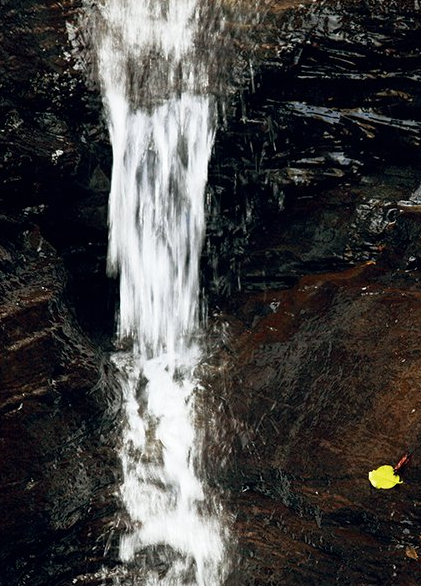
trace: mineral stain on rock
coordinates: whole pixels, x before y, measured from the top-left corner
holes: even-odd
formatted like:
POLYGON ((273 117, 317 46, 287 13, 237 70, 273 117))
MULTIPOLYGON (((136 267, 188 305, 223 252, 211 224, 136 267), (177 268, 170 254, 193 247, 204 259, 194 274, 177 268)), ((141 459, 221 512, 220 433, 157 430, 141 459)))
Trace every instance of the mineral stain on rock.
MULTIPOLYGON (((420 206, 421 59, 418 51, 421 17, 418 2, 339 1, 274 2, 257 30, 253 76, 227 107, 227 125, 219 131, 210 173, 208 241, 203 260, 204 277, 211 294, 210 338, 218 340, 210 360, 208 476, 226 491, 226 506, 233 514, 237 564, 228 583, 245 585, 420 584, 420 412, 419 392, 421 367, 420 206), (367 471, 395 460, 410 447, 415 451, 403 484, 391 491, 376 491, 367 481, 367 471)), ((119 417, 119 399, 105 351, 110 348, 114 314, 114 287, 105 280, 106 216, 110 153, 97 95, 73 66, 65 22, 74 17, 80 3, 66 0, 45 4, 34 0, 2 3, 0 131, 0 333, 2 356, 0 363, 0 494, 2 518, 0 533, 0 583, 8 586, 105 583, 100 567, 118 567, 113 544, 125 521, 116 522, 114 493, 119 473, 113 448, 119 417)))

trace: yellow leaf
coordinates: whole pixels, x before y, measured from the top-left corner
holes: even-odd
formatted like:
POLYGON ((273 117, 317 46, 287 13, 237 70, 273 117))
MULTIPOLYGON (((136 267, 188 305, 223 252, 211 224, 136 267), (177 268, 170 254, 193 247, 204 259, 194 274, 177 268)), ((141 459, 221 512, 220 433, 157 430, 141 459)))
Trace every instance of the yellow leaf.
POLYGON ((393 467, 389 465, 384 465, 370 472, 369 473, 369 481, 375 488, 380 489, 389 489, 403 482, 400 478, 399 475, 395 474, 393 467))

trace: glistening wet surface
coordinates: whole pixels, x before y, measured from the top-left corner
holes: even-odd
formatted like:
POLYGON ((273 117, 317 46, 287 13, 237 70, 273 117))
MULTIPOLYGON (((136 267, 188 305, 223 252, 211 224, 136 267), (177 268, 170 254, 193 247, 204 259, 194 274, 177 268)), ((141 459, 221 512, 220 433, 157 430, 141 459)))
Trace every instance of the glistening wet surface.
POLYGON ((410 555, 415 551, 419 556, 420 538, 419 457, 421 426, 419 391, 421 380, 421 293, 417 285, 408 287, 407 281, 385 275, 384 269, 370 264, 345 272, 303 278, 292 290, 238 297, 234 313, 240 321, 231 321, 231 342, 224 372, 226 391, 221 394, 225 412, 236 416, 231 420, 233 453, 225 482, 232 492, 231 506, 237 513, 237 526, 249 585, 259 576, 267 575, 264 583, 305 584, 376 584, 382 582, 415 585, 420 576, 419 566, 410 555), (368 482, 368 472, 385 462, 394 465, 408 449, 414 449, 413 461, 403 475, 404 484, 393 491, 375 491, 368 482))
MULTIPOLYGON (((215 443, 208 464, 227 489, 239 538, 243 584, 362 584, 417 585, 420 580, 420 400, 420 219, 417 195, 419 184, 419 102, 418 55, 412 44, 420 22, 416 4, 322 2, 313 13, 304 11, 283 24, 303 41, 279 43, 281 53, 290 54, 289 66, 277 56, 256 75, 254 91, 243 100, 234 146, 243 157, 237 165, 236 193, 245 194, 247 206, 240 209, 241 227, 232 229, 234 246, 222 249, 244 292, 232 295, 215 321, 216 336, 222 331, 223 347, 214 357, 215 420, 224 413, 220 438, 211 425, 209 436, 215 443), (402 455, 413 448, 413 460, 403 473, 404 484, 390 491, 375 490, 368 482, 368 472, 382 464, 395 465, 402 455), (270 94, 265 107, 257 106, 262 87, 270 94)), ((228 174, 221 164, 220 196, 222 209, 231 205, 223 196, 228 174)))
MULTIPOLYGON (((218 144, 210 187, 224 196, 210 230, 222 241, 221 274, 238 277, 248 293, 231 295, 229 303, 214 296, 214 307, 225 307, 216 321, 216 344, 210 393, 215 405, 213 418, 208 406, 201 419, 209 423, 207 482, 223 488, 239 542, 238 563, 228 582, 235 585, 419 585, 419 435, 420 218, 414 195, 419 185, 419 21, 415 2, 371 2, 314 2, 316 11, 298 10, 268 29, 260 50, 265 60, 254 79, 254 88, 238 99, 228 115, 233 122, 218 135, 227 140, 227 151, 218 144), (390 491, 377 491, 368 484, 367 472, 382 463, 395 463, 409 446, 415 448, 412 462, 403 473, 404 483, 390 491), (396 202, 413 198, 405 210, 396 202)), ((2 471, 2 497, 7 506, 1 542, 1 580, 8 585, 133 584, 133 573, 118 562, 118 535, 132 529, 126 517, 115 518, 115 486, 119 469, 109 445, 119 400, 102 384, 112 376, 98 367, 103 358, 79 331, 65 301, 63 268, 45 241, 46 236, 73 261, 67 265, 86 286, 77 288, 78 303, 94 330, 93 312, 100 300, 111 322, 113 306, 102 299, 104 269, 106 182, 95 182, 109 168, 109 153, 99 137, 98 104, 68 66, 66 92, 55 74, 64 64, 54 30, 65 44, 64 12, 70 3, 65 0, 49 12, 43 4, 17 2, 5 4, 5 48, 19 45, 19 56, 6 62, 2 165, 9 172, 2 193, 2 211, 27 218, 22 224, 1 225, 0 271, 11 292, 1 307, 5 346, 14 345, 3 368, 2 407, 2 471), (91 110, 76 123, 70 118, 82 115, 81 94, 91 110)), ((138 560, 165 576, 171 551, 142 549, 138 560)))

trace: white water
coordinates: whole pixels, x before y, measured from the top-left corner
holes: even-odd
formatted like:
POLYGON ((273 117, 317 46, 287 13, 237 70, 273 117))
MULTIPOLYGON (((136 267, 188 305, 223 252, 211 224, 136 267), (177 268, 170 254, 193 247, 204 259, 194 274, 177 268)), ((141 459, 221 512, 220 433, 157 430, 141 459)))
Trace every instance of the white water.
POLYGON ((124 399, 125 425, 121 453, 124 480, 121 490, 122 500, 130 519, 131 529, 120 540, 120 558, 129 566, 138 564, 142 584, 216 586, 223 583, 225 571, 225 531, 195 470, 195 461, 200 458, 201 442, 195 427, 195 395, 197 388, 194 372, 200 359, 199 261, 204 235, 204 194, 215 129, 214 103, 206 94, 207 76, 206 65, 198 60, 195 42, 199 33, 199 2, 195 0, 105 0, 98 2, 97 37, 98 68, 103 90, 113 151, 113 170, 109 209, 109 273, 120 275, 120 305, 118 339, 127 350, 115 353, 114 360, 119 370, 124 399), (151 546, 165 546, 167 569, 161 577, 153 570, 143 573, 139 560, 151 546))
POLYGON ((197 327, 199 306, 199 278, 198 263, 204 235, 204 193, 207 176, 207 167, 214 136, 214 120, 209 98, 184 93, 157 106, 151 113, 140 110, 131 112, 125 98, 113 92, 108 94, 110 117, 110 128, 114 158, 112 185, 109 208, 109 271, 120 273, 120 310, 119 337, 132 336, 142 355, 157 356, 167 351, 172 360, 197 327))

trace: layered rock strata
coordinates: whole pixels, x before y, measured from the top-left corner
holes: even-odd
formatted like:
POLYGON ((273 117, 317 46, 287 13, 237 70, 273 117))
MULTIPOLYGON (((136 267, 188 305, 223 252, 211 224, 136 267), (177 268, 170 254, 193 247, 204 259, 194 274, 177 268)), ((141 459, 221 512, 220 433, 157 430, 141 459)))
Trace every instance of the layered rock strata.
MULTIPOLYGON (((204 420, 210 422, 207 470, 216 487, 224 489, 238 544, 231 584, 394 584, 414 586, 420 581, 419 401, 420 279, 420 61, 418 42, 421 20, 418 2, 338 1, 272 3, 266 18, 249 38, 255 48, 248 82, 227 107, 226 125, 220 129, 210 170, 208 236, 203 262, 218 349, 213 351, 209 384, 213 416, 207 411, 204 420), (389 492, 377 491, 368 485, 368 471, 384 463, 395 463, 408 448, 414 451, 403 485, 389 492)), ((65 0, 45 5, 36 0, 16 1, 1 4, 0 193, 0 335, 2 342, 0 415, 2 528, 0 538, 0 582, 8 586, 113 583, 101 574, 101 566, 118 567, 114 554, 119 530, 114 493, 119 473, 114 449, 120 403, 105 351, 111 348, 116 287, 105 278, 106 214, 111 158, 98 92, 87 83, 72 54, 79 1, 65 0)), ((149 562, 165 572, 158 556, 149 562)), ((241 47, 246 64, 250 44, 241 47)))

